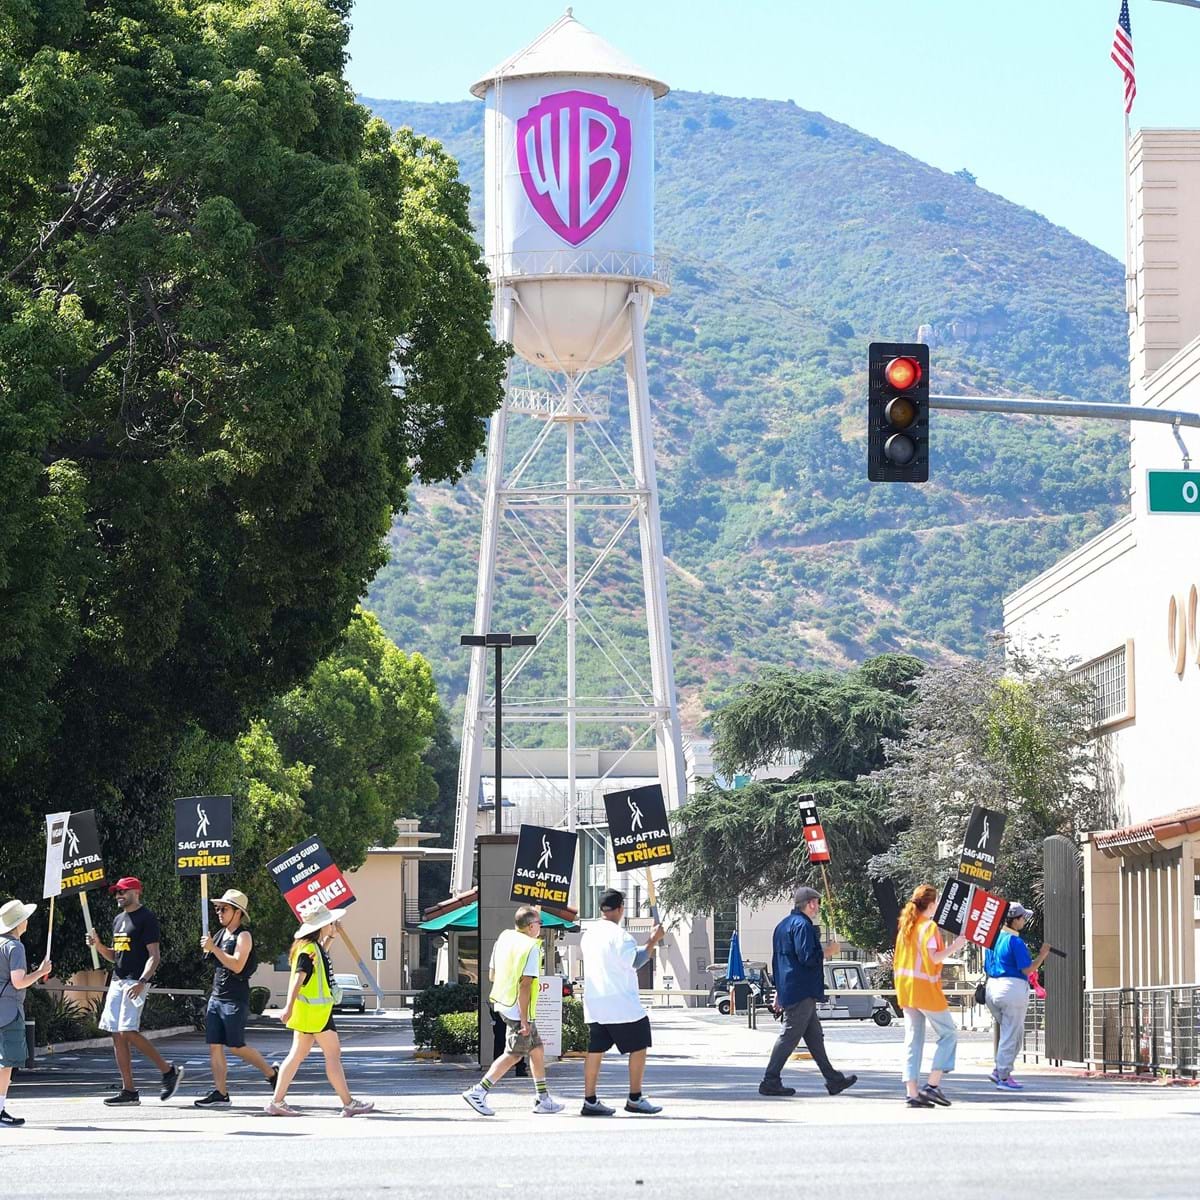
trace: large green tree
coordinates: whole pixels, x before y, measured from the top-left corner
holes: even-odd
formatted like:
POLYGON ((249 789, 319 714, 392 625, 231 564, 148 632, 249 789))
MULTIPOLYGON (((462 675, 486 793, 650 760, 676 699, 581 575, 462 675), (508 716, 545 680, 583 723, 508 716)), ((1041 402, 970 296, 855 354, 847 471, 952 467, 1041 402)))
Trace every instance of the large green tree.
POLYGON ((677 862, 664 887, 664 903, 674 911, 720 910, 735 896, 754 904, 782 897, 799 881, 821 886, 822 878, 809 862, 797 800, 802 793, 813 793, 830 843, 838 900, 837 925, 859 945, 875 946, 885 937, 865 866, 890 844, 896 829, 874 795, 855 781, 884 763, 884 742, 899 737, 905 726, 914 683, 923 665, 910 655, 880 655, 849 671, 772 671, 745 687, 715 718, 714 759, 725 777, 792 759, 798 768, 787 781, 760 781, 730 790, 710 782, 678 813, 677 862))
POLYGON ((0 886, 16 886, 46 808, 99 806, 133 838, 160 825, 163 795, 190 729, 229 742, 276 696, 301 682, 336 643, 384 554, 383 538, 411 480, 456 479, 482 447, 484 419, 498 402, 505 354, 488 333, 489 292, 455 165, 434 142, 389 130, 356 103, 344 78, 349 0, 13 0, 0 6, 0 572, 0 843, 10 849, 0 886))

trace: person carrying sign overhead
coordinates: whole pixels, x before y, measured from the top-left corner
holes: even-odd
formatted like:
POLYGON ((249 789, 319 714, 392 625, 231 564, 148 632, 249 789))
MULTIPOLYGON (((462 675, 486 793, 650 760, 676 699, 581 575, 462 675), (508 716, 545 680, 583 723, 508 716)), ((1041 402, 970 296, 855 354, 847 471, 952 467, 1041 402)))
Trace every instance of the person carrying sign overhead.
POLYGON ((106 946, 94 930, 85 939, 114 967, 99 1028, 113 1035, 114 1053, 123 1085, 116 1094, 103 1100, 107 1106, 139 1105, 141 1096, 134 1086, 132 1050, 137 1049, 154 1063, 162 1077, 160 1100, 165 1102, 174 1095, 184 1074, 185 1067, 167 1063, 151 1042, 139 1032, 149 984, 160 966, 160 929, 157 916, 142 903, 143 886, 136 877, 123 877, 108 890, 114 894, 119 911, 113 922, 113 946, 106 946))
POLYGON ((270 1065, 259 1051, 246 1045, 245 1031, 250 1005, 250 981, 257 964, 252 933, 243 925, 248 913, 248 900, 244 893, 231 889, 212 903, 220 927, 215 937, 205 934, 200 939, 201 950, 216 961, 212 990, 206 1009, 205 1030, 215 1086, 208 1095, 193 1102, 199 1108, 228 1108, 226 1048, 259 1070, 274 1091, 279 1069, 270 1065))
POLYGON ((490 1092, 509 1070, 527 1057, 532 1068, 536 1098, 533 1110, 534 1114, 552 1114, 562 1111, 564 1105, 548 1093, 543 1044, 535 1023, 537 1000, 542 961, 541 914, 537 908, 523 906, 515 911, 514 928, 504 930, 496 942, 492 957, 493 984, 490 999, 506 1027, 505 1053, 496 1059, 479 1082, 463 1094, 464 1101, 483 1116, 496 1115, 487 1098, 490 1092))
POLYGON ((333 973, 327 950, 337 931, 338 915, 320 904, 310 911, 296 932, 290 953, 291 971, 286 1001, 278 1017, 293 1033, 292 1047, 278 1071, 273 1099, 264 1107, 268 1115, 294 1117, 303 1115, 286 1103, 287 1092, 299 1067, 316 1044, 324 1054, 326 1074, 342 1104, 341 1116, 352 1117, 373 1112, 373 1103, 356 1100, 349 1091, 341 1060, 340 1041, 333 1019, 333 973))
POLYGON ((27 970, 25 949, 20 939, 28 927, 28 919, 36 909, 36 904, 24 904, 15 899, 0 907, 0 1126, 18 1127, 24 1124, 24 1119, 12 1116, 5 1108, 12 1070, 25 1066, 27 1052, 24 1002, 26 989, 52 973, 52 964, 46 960, 34 971, 27 970))
POLYGON ((639 950, 633 937, 621 927, 624 911, 624 894, 610 889, 599 898, 600 919, 588 923, 579 944, 585 970, 584 1013, 589 1030, 582 1116, 612 1116, 615 1110, 598 1099, 597 1090, 602 1057, 614 1044, 619 1053, 629 1057, 629 1093, 624 1109, 631 1114, 653 1115, 661 1112, 661 1106, 652 1104, 641 1092, 648 1048, 652 1045, 651 1023, 638 995, 637 970, 647 962, 664 935, 663 927, 656 924, 644 949, 639 950))

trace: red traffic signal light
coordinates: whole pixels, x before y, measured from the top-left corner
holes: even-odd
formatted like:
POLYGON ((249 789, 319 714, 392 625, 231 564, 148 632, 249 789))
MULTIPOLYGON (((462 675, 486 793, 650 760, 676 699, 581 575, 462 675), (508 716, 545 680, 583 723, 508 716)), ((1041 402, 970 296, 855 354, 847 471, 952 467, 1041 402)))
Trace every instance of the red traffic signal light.
POLYGON ((914 357, 900 356, 890 360, 884 370, 884 376, 889 385, 898 391, 907 391, 919 384, 924 374, 921 365, 914 357))
POLYGON ((928 346, 918 343, 872 343, 868 349, 868 480, 884 482, 924 482, 928 480, 929 362, 928 346))

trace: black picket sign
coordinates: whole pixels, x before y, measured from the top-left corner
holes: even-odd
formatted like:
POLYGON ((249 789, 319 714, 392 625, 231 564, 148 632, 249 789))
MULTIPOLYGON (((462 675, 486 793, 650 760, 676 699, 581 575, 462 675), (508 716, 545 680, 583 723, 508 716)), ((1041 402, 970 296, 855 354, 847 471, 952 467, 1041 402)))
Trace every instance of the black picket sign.
POLYGON ((181 877, 233 872, 233 813, 231 796, 195 796, 176 799, 175 839, 176 873, 181 877))
POLYGON ((546 904, 560 907, 568 904, 579 835, 569 831, 522 824, 520 829, 510 898, 515 902, 529 904, 546 904))
POLYGON ((673 846, 662 785, 654 784, 632 789, 605 793, 604 802, 616 867, 619 873, 674 861, 673 846))
POLYGON ((972 892, 972 885, 957 878, 951 878, 944 887, 935 909, 934 922, 940 928, 957 935, 962 933, 966 924, 972 892))
POLYGON ((100 842, 94 810, 84 810, 70 815, 66 831, 63 858, 61 895, 77 894, 103 885, 106 879, 100 842))
POLYGON ((978 885, 987 891, 993 880, 1006 819, 1005 815, 976 805, 971 812, 960 857, 957 879, 966 883, 978 885))

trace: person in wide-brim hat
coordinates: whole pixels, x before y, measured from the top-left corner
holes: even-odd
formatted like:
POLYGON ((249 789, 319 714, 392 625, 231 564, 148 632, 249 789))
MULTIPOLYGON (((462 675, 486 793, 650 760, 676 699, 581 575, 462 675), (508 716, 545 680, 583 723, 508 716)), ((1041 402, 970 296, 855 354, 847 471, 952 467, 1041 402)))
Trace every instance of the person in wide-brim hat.
POLYGON ((8 1113, 5 1108, 12 1070, 25 1065, 27 1050, 25 1027, 24 993, 32 984, 51 975, 52 965, 47 959, 34 971, 28 971, 25 949, 20 939, 36 906, 12 899, 0 907, 0 1125, 19 1127, 25 1121, 8 1113))
POLYGON ((297 1116, 301 1114, 286 1103, 287 1091, 299 1067, 315 1045, 319 1045, 324 1055, 327 1078, 341 1101, 343 1116, 350 1117, 371 1112, 374 1104, 354 1099, 349 1090, 341 1062, 340 1041, 333 1019, 334 991, 332 968, 326 949, 336 932, 335 926, 341 915, 321 905, 307 914, 296 932, 290 953, 291 968, 287 996, 279 1019, 294 1032, 292 1047, 280 1067, 273 1098, 264 1111, 273 1116, 297 1116))
POLYGON ((254 934, 243 924, 248 912, 248 900, 244 892, 231 888, 212 902, 219 927, 212 933, 205 933, 200 940, 200 949, 215 965, 212 990, 205 1009, 205 1033, 214 1085, 209 1093, 193 1102, 195 1107, 203 1109, 229 1108, 231 1102, 228 1090, 228 1052, 257 1069, 273 1090, 278 1073, 258 1050, 246 1043, 246 1029, 250 1014, 251 979, 257 964, 254 934))

